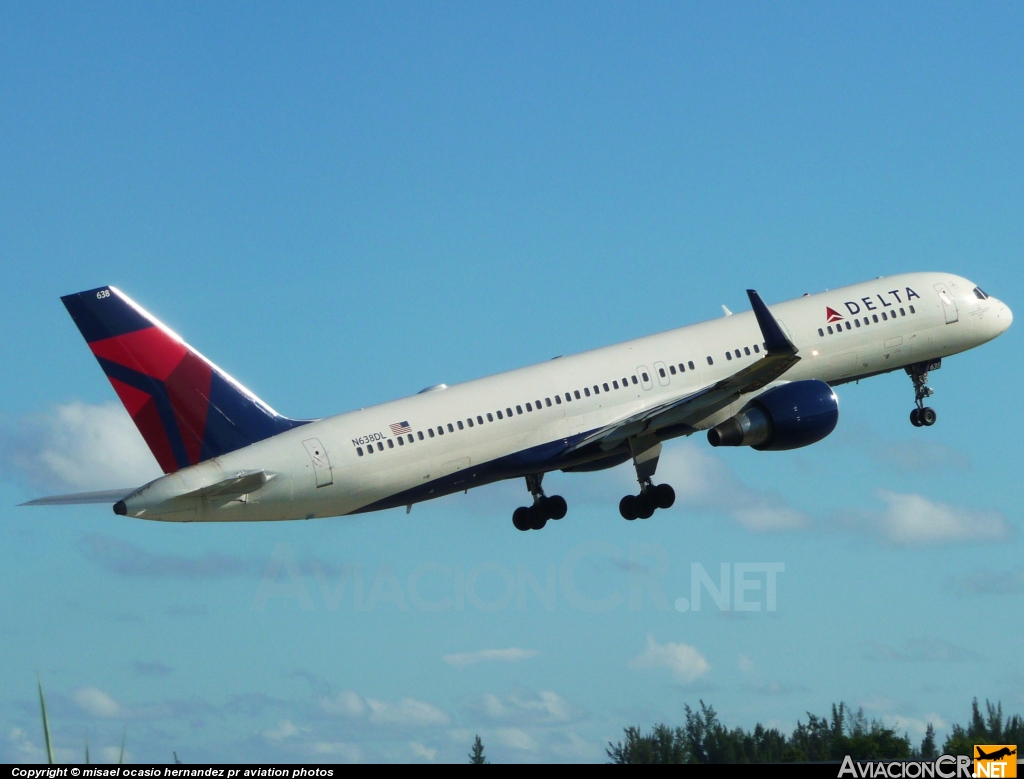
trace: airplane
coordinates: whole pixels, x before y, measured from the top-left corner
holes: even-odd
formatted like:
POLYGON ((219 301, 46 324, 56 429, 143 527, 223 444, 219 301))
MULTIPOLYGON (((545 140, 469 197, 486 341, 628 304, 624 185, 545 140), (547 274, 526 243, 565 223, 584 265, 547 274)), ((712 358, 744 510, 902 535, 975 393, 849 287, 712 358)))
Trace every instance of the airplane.
POLYGON ((621 499, 618 510, 625 520, 646 519, 675 503, 673 487, 653 481, 664 441, 704 431, 711 446, 747 446, 760 451, 790 450, 816 443, 835 430, 840 412, 835 386, 902 369, 909 375, 916 395, 910 419, 916 428, 934 425, 937 413, 923 402, 933 394, 927 379, 946 357, 978 346, 1004 333, 1013 321, 1009 307, 963 277, 944 273, 912 273, 884 277, 767 306, 755 290, 747 291, 752 310, 704 322, 451 386, 437 384, 408 397, 314 421, 283 417, 116 288, 108 285, 61 298, 165 475, 141 487, 36 499, 24 505, 109 503, 117 515, 173 522, 307 519, 356 514, 406 506, 502 480, 524 478, 533 502, 512 512, 517 530, 536 530, 567 515, 565 498, 545 493, 541 483, 546 472, 598 472, 632 460, 640 490, 621 499))
POLYGON ((1016 749, 1011 749, 1007 747, 1003 747, 990 754, 986 754, 979 746, 975 746, 978 754, 974 759, 985 760, 996 760, 1016 754, 1016 749))

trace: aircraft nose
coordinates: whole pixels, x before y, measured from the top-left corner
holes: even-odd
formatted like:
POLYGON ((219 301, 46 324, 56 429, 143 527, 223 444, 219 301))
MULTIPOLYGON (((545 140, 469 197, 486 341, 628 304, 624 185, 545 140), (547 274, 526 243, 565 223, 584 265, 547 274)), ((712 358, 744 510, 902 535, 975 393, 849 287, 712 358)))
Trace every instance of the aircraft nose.
POLYGON ((1000 322, 1002 332, 1005 332, 1010 326, 1013 320, 1013 316, 1012 312, 1006 304, 1001 302, 999 308, 998 318, 1000 322))

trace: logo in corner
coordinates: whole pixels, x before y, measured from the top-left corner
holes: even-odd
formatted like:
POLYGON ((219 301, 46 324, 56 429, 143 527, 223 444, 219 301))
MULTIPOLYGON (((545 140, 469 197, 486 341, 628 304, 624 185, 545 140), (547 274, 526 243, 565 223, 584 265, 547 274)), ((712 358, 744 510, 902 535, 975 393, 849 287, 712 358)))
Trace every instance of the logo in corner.
POLYGON ((827 306, 826 309, 827 323, 831 323, 845 319, 842 315, 832 308, 827 306))
POLYGON ((1017 776, 1017 745, 974 745, 974 777, 997 777, 1001 779, 1015 777, 1017 776))

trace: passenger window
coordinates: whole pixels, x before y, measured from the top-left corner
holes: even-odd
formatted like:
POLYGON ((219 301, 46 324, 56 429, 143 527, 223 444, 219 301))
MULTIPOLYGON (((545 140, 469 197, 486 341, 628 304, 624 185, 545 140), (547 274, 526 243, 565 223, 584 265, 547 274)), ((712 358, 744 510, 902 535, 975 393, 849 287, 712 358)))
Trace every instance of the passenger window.
POLYGON ((417 431, 417 436, 420 441, 424 441, 424 436, 422 431, 417 431))
POLYGON ((594 393, 595 395, 599 395, 600 394, 600 390, 597 384, 593 386, 594 393))
POLYGON ((541 403, 539 399, 535 401, 535 406, 538 411, 542 408, 541 403))
MULTIPOLYGON (((474 425, 473 419, 468 417, 467 422, 470 428, 472 428, 474 425)), ((461 430, 461 425, 460 428, 461 430)))
POLYGON ((882 320, 885 321, 888 319, 887 314, 887 313, 883 311, 881 317, 882 315, 882 320))
POLYGON ((526 411, 528 412, 532 412, 533 408, 530 402, 526 402, 526 411))
POLYGON ((737 359, 741 358, 741 353, 739 349, 736 349, 735 351, 735 355, 737 359))
POLYGON ((833 334, 833 330, 832 326, 828 326, 827 329, 828 334, 833 334))
POLYGON ((452 424, 453 423, 447 423, 447 427, 449 432, 454 432, 454 428, 452 424))
POLYGON ((669 368, 670 372, 672 375, 676 375, 677 371, 675 365, 670 365, 669 368))
POLYGON ((710 355, 706 357, 708 365, 713 365, 713 359, 710 355))
POLYGON ((561 396, 562 395, 556 395, 555 398, 555 403, 559 405, 562 403, 561 396))
POLYGON ((666 377, 666 373, 663 367, 658 369, 660 377, 664 378, 666 377))
POLYGON ((848 321, 846 322, 845 323, 845 327, 848 331, 852 329, 852 327, 849 321, 848 321))
POLYGON ((545 400, 545 404, 548 408, 552 406, 552 402, 550 398, 551 397, 546 397, 545 400))
POLYGON ((602 386, 605 392, 609 392, 609 386, 607 383, 603 383, 603 385, 602 386))
POLYGON ((913 305, 911 305, 908 307, 911 314, 915 314, 916 313, 915 308, 913 305))
POLYGON ((571 402, 572 398, 570 393, 566 392, 565 395, 566 402, 571 402))
POLYGON ((465 429, 462 421, 460 420, 456 423, 459 430, 463 430, 465 429))
POLYGON ((499 420, 503 419, 503 415, 500 409, 496 413, 497 417, 499 420))
POLYGON ((641 374, 644 382, 649 382, 650 380, 649 375, 645 372, 641 374))
POLYGON ((580 391, 578 390, 574 390, 573 393, 576 399, 581 399, 580 391))
POLYGON ((870 320, 869 317, 864 317, 863 321, 865 326, 869 325, 870 324, 870 320))
POLYGON ((589 388, 584 388, 584 393, 586 397, 590 397, 591 393, 589 388))
POLYGON ((407 435, 407 438, 409 443, 413 443, 414 442, 414 438, 412 434, 411 433, 407 435))
POLYGON ((878 323, 879 319, 877 314, 872 315, 872 317, 873 323, 878 323))
POLYGON ((489 422, 493 422, 494 420, 493 416, 489 411, 486 416, 487 416, 487 421, 489 422))
POLYGON ((820 336, 824 337, 824 332, 822 328, 818 328, 819 337, 820 336))
POLYGON ((726 352, 725 355, 727 359, 731 361, 732 359, 732 355, 730 352, 726 352))
POLYGON ((861 323, 859 319, 857 319, 853 321, 855 322, 854 323, 857 328, 861 327, 861 323))
POLYGON ((428 432, 428 436, 431 438, 435 437, 434 429, 429 427, 428 432))
POLYGON ((477 419, 478 424, 483 425, 483 417, 478 415, 476 419, 477 419))
POLYGON ((753 347, 753 349, 755 353, 759 353, 759 347, 756 343, 753 347))
POLYGON ((686 369, 684 364, 682 363, 679 364, 679 369, 680 373, 684 373, 686 369))
POLYGON ((523 412, 522 407, 519 405, 515 406, 517 414, 521 415, 523 412))
POLYGON ((380 453, 381 452, 385 449, 382 442, 378 441, 377 444, 377 449, 380 453))
POLYGON ((400 437, 397 439, 398 441, 399 446, 404 446, 405 442, 404 438, 400 437))
POLYGON ((362 447, 357 447, 356 451, 358 456, 362 457, 364 454, 362 447))
POLYGON ((750 356, 751 352, 749 347, 744 347, 744 351, 745 355, 750 356))
POLYGON ((510 419, 513 415, 511 408, 506 408, 506 414, 510 419))
POLYGON ((905 317, 906 313, 904 308, 901 307, 899 310, 900 314, 901 317, 905 317))
POLYGON ((375 452, 374 451, 373 444, 372 443, 367 446, 367 454, 371 454, 375 452))
POLYGON ((387 444, 389 449, 393 449, 394 448, 394 444, 392 439, 387 439, 387 444))
POLYGON ((620 388, 619 384, 617 380, 613 380, 612 385, 615 390, 617 390, 620 388))
POLYGON ((695 367, 693 362, 692 361, 688 361, 687 364, 689 369, 691 370, 695 370, 695 367))

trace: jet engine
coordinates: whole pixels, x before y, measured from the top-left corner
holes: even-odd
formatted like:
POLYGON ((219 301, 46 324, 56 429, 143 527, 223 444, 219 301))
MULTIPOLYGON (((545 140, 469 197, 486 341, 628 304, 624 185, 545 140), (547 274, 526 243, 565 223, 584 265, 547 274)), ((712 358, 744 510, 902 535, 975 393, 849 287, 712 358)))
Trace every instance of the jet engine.
POLYGON ((819 380, 804 380, 789 383, 770 389, 749 402, 740 412, 708 431, 708 441, 713 446, 750 446, 758 450, 780 451, 803 447, 820 441, 836 428, 839 412, 837 398, 829 384, 819 380))

